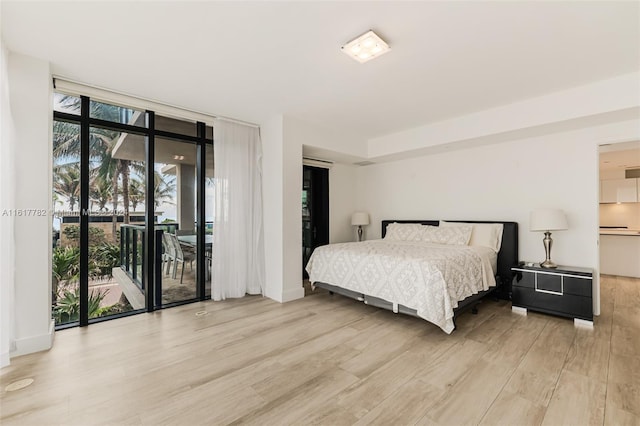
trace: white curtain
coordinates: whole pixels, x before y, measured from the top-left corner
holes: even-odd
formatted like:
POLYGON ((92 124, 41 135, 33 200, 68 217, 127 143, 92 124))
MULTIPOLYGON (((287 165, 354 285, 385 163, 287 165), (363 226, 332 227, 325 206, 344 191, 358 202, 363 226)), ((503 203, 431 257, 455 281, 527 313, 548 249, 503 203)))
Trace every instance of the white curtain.
POLYGON ((215 208, 213 235, 212 284, 211 295, 214 300, 242 297, 246 294, 264 294, 264 280, 265 275, 264 258, 262 192, 262 147, 258 128, 240 124, 216 118, 214 126, 215 208))

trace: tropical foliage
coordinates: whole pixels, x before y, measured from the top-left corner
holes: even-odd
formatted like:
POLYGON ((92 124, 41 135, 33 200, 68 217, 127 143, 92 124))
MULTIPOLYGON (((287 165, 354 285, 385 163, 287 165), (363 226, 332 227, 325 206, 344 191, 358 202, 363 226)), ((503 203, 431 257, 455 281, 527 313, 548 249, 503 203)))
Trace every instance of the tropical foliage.
MULTIPOLYGON (((79 287, 76 285, 68 285, 63 288, 57 304, 53 309, 53 316, 57 324, 61 324, 71 322, 79 321, 80 301, 79 287)), ((107 306, 100 306, 108 293, 109 289, 100 291, 93 291, 89 294, 88 305, 88 317, 93 318, 110 315, 130 310, 132 308, 127 304, 119 303, 107 306)))
POLYGON ((71 163, 69 164, 65 164, 57 168, 56 172, 54 174, 53 189, 55 194, 67 199, 70 208, 72 212, 79 199, 80 183, 80 172, 78 163, 71 163))
MULTIPOLYGON (((129 223, 129 207, 135 211, 145 198, 144 186, 145 167, 143 162, 114 158, 113 152, 122 135, 121 132, 95 127, 91 127, 89 135, 90 159, 90 198, 100 211, 107 211, 109 202, 113 210, 112 235, 116 235, 118 207, 122 207, 122 214, 125 223, 129 223)), ((80 125, 55 120, 53 129, 54 193, 68 203, 72 211, 78 203, 80 184, 80 125)), ((91 101, 90 106, 90 116, 111 122, 128 123, 132 120, 133 111, 119 106, 91 101)), ((164 175, 155 170, 155 206, 159 207, 163 203, 174 204, 173 200, 176 192, 176 176, 164 175)), ((80 114, 80 98, 56 94, 56 100, 59 109, 72 113, 80 114)))
POLYGON ((89 194, 90 200, 96 203, 99 211, 107 211, 107 203, 112 200, 113 190, 112 182, 105 179, 103 175, 98 175, 92 180, 89 194))
POLYGON ((89 254, 89 271, 90 275, 97 278, 102 277, 112 277, 112 269, 120 265, 120 246, 106 242, 99 245, 91 247, 89 254))
MULTIPOLYGON (((91 198, 96 202, 101 210, 106 210, 107 201, 110 199, 114 211, 113 220, 113 236, 116 232, 117 217, 115 213, 118 208, 120 191, 122 195, 122 202, 124 223, 129 223, 129 183, 131 169, 144 171, 143 163, 113 157, 113 151, 121 135, 120 132, 96 127, 92 127, 89 134, 90 168, 90 190, 91 198)), ((55 181, 60 171, 67 167, 79 167, 80 139, 79 125, 60 121, 54 121, 53 132, 53 145, 54 169, 55 181)), ((98 102, 90 102, 90 116, 108 121, 119 122, 126 122, 131 116, 132 111, 115 105, 111 105, 98 102)), ((74 112, 80 112, 80 99, 72 96, 63 96, 56 100, 63 110, 74 112)), ((66 197, 72 207, 78 196, 61 188, 59 194, 66 197)), ((79 174, 75 182, 79 182, 79 174)))
POLYGON ((164 203, 176 205, 174 200, 176 189, 176 180, 175 176, 168 175, 164 175, 156 171, 154 175, 155 179, 154 186, 154 198, 155 208, 160 207, 164 203))
MULTIPOLYGON (((59 297, 57 305, 53 309, 53 315, 57 324, 78 321, 79 317, 80 303, 79 287, 76 284, 62 289, 61 297, 59 297)), ((108 290, 103 291, 92 291, 89 297, 88 311, 90 318, 99 317, 112 308, 110 307, 100 307, 102 300, 106 297, 108 290)))
MULTIPOLYGON (((58 247, 53 251, 52 264, 53 283, 52 290, 52 305, 54 318, 58 324, 77 321, 79 313, 79 287, 78 282, 79 278, 80 250, 77 246, 69 246, 65 247, 58 247)), ((89 252, 89 276, 93 278, 111 277, 112 271, 120 262, 120 251, 117 245, 104 242, 97 246, 92 246, 89 252)), ((120 303, 101 307, 100 305, 107 294, 108 290, 102 291, 92 291, 89 298, 89 318, 125 311, 131 308, 120 303)))

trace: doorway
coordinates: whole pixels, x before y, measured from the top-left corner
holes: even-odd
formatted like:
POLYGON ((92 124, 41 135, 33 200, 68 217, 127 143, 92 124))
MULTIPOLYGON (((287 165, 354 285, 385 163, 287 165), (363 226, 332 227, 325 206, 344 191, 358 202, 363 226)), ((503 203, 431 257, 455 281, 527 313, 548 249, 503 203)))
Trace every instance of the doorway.
POLYGON ((637 261, 640 255, 640 140, 620 143, 601 145, 599 149, 599 178, 600 182, 599 217, 599 234, 600 272, 605 275, 617 277, 640 278, 640 266, 637 261))
POLYGON ((303 278, 309 278, 305 268, 314 249, 319 246, 329 244, 329 170, 324 168, 309 166, 304 165, 303 170, 302 205, 302 243, 303 241, 302 253, 303 265, 302 263, 303 278))

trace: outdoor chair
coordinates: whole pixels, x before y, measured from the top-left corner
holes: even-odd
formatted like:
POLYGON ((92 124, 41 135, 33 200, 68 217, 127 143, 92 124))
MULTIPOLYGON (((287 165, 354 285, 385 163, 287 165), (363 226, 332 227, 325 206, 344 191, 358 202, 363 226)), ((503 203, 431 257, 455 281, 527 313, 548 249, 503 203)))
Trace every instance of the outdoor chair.
POLYGON ((176 251, 174 245, 169 236, 168 232, 163 232, 162 237, 163 250, 164 250, 162 258, 163 263, 166 264, 165 271, 165 275, 169 276, 171 265, 171 263, 175 261, 176 257, 176 251))
POLYGON ((166 234, 173 245, 175 255, 173 259, 174 264, 173 267, 173 273, 172 278, 175 279, 177 274, 177 269, 178 263, 182 263, 181 275, 180 282, 182 285, 183 281, 185 263, 189 263, 192 271, 193 269, 193 261, 196 260, 196 256, 195 252, 188 250, 184 249, 177 238, 177 236, 173 234, 166 234))

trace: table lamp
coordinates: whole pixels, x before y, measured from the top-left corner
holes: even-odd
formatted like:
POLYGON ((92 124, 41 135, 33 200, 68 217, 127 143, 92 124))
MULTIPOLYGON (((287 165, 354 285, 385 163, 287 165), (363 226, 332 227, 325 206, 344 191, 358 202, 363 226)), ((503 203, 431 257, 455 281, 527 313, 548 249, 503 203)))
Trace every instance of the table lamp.
POLYGON ((369 224, 369 217, 368 213, 364 212, 353 212, 351 220, 351 224, 358 227, 357 232, 358 242, 361 242, 363 239, 363 231, 362 226, 365 226, 369 224))
POLYGON ((568 225, 566 215, 562 210, 556 209, 537 209, 530 212, 530 231, 543 231, 545 236, 543 240, 546 254, 546 260, 540 264, 541 267, 546 268, 555 268, 558 266, 553 262, 551 261, 550 254, 553 241, 551 237, 551 231, 568 229, 568 225))

